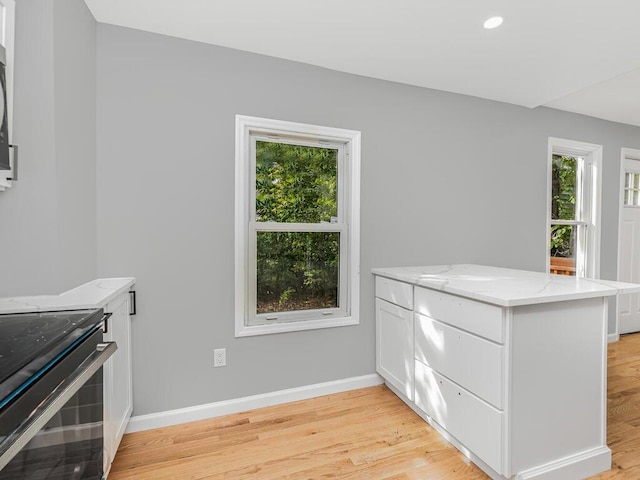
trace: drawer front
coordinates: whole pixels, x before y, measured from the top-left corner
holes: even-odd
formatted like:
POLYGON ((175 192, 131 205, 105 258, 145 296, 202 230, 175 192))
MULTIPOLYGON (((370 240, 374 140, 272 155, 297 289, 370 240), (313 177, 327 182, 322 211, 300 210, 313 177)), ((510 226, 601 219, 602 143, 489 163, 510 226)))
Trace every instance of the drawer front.
POLYGON ((380 299, 376 299, 376 370, 383 378, 406 396, 409 400, 413 400, 414 388, 414 348, 413 315, 412 311, 394 305, 380 299))
POLYGON ((503 413, 497 410, 420 362, 416 360, 415 373, 415 401, 416 405, 471 451, 496 471, 502 474, 502 440, 501 429, 503 413))
POLYGON ((436 320, 465 330, 499 343, 504 343, 503 320, 503 309, 500 307, 437 291, 420 287, 415 287, 415 311, 436 320))
POLYGON ((415 314, 415 358, 440 373, 457 383, 502 411, 503 359, 504 347, 458 329, 436 321, 419 314, 415 314))
POLYGON ((413 286, 409 284, 379 276, 376 276, 375 283, 375 296, 407 309, 413 309, 413 286))

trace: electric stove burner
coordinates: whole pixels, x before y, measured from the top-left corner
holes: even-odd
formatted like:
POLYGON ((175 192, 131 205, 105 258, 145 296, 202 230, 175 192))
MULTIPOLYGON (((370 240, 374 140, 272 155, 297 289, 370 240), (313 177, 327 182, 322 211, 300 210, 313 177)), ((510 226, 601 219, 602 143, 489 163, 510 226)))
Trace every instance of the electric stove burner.
POLYGON ((93 314, 96 310, 78 310, 76 311, 52 312, 0 315, 0 406, 2 406, 6 398, 59 355, 63 352, 78 339, 94 328, 99 321, 93 314))

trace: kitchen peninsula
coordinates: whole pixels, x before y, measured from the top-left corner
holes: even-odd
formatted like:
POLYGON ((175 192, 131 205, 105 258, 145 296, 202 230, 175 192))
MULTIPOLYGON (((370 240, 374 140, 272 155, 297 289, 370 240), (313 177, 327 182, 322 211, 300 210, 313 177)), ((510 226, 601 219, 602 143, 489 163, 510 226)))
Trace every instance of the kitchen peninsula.
POLYGON ((421 267, 375 268, 376 322, 376 369, 390 389, 447 439, 494 479, 579 479, 610 469, 611 453, 606 444, 607 322, 608 299, 618 294, 640 292, 640 285, 636 285, 476 265, 449 265, 421 267))

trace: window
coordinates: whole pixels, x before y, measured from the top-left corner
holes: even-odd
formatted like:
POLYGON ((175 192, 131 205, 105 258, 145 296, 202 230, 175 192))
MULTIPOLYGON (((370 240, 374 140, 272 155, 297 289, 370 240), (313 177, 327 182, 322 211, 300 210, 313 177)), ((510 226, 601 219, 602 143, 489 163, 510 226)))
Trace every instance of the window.
POLYGON ((640 172, 636 172, 626 171, 625 174, 624 197, 623 196, 624 206, 640 206, 640 172))
POLYGON ((242 116, 236 116, 236 336, 244 336, 358 324, 359 300, 359 204, 360 132, 242 116))
POLYGON ((599 221, 600 203, 600 180, 598 175, 603 150, 600 146, 566 140, 551 138, 549 142, 549 174, 548 245, 549 271, 552 273, 594 278, 599 277, 599 255, 600 233, 599 221))

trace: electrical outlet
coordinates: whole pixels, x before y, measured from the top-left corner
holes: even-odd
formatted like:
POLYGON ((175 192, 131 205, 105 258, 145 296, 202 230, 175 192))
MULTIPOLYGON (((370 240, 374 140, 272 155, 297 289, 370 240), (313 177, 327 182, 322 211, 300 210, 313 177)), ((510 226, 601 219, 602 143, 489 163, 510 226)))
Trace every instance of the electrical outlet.
POLYGON ((226 348, 223 348, 219 349, 214 349, 214 367, 221 367, 226 366, 226 348))

